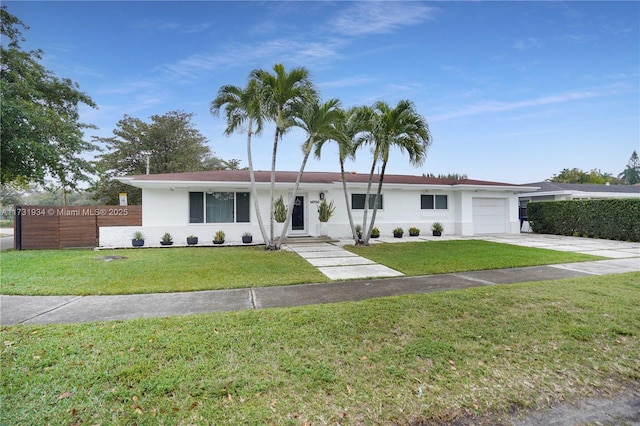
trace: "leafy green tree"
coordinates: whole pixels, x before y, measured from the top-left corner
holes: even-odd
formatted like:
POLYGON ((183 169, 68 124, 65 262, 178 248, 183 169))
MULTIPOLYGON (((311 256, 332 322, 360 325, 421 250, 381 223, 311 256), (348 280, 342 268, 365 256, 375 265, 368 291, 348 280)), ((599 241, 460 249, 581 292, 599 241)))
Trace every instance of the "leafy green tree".
POLYGON ((636 151, 634 150, 624 171, 617 176, 626 184, 631 185, 640 184, 640 159, 636 151))
POLYGON ((19 190, 12 185, 8 184, 0 185, 0 208, 4 210, 9 207, 22 203, 23 197, 19 190))
POLYGON ((218 115, 223 107, 227 123, 225 134, 229 135, 239 130, 247 132, 247 158, 250 177, 251 191, 259 227, 266 247, 272 246, 273 242, 268 237, 263 221, 255 184, 255 174, 252 159, 252 136, 261 134, 265 118, 261 104, 260 88, 257 79, 250 79, 245 89, 231 85, 225 85, 220 88, 216 97, 211 103, 211 112, 214 116, 218 115))
POLYGON ((43 182, 47 176, 59 179, 65 187, 74 186, 78 180, 88 180, 86 174, 92 171, 90 163, 78 155, 96 147, 82 140, 82 128, 91 127, 78 122, 78 103, 94 106, 90 98, 77 90, 77 85, 68 79, 60 80, 38 63, 42 55, 41 51, 24 52, 20 50, 19 41, 23 40, 20 36, 20 32, 14 25, 25 26, 22 22, 8 13, 3 7, 0 11, 2 18, 2 32, 10 41, 8 48, 2 47, 2 64, 0 71, 2 82, 2 158, 2 181, 43 182))
POLYGON ((563 169, 558 175, 553 175, 550 180, 551 182, 566 183, 589 183, 589 177, 587 173, 577 168, 571 169, 563 169))
POLYGON ((444 179, 445 179, 457 181, 468 179, 468 174, 451 173, 434 175, 433 173, 432 173, 423 174, 423 176, 431 178, 444 179))
POLYGON ((173 111, 162 115, 151 116, 151 122, 147 123, 139 119, 125 115, 117 124, 113 137, 105 138, 94 138, 98 142, 105 144, 107 152, 98 156, 97 167, 100 173, 100 179, 94 187, 95 198, 107 204, 118 204, 120 192, 127 192, 129 204, 141 204, 141 190, 121 183, 113 178, 118 176, 146 174, 148 160, 149 172, 153 174, 160 173, 189 172, 206 170, 211 153, 206 145, 207 140, 194 126, 191 122, 193 114, 180 111, 173 111))
POLYGON ((577 168, 572 169, 563 169, 558 175, 553 175, 550 182, 584 184, 604 184, 608 182, 611 183, 618 183, 618 180, 610 174, 604 173, 597 169, 592 169, 591 171, 587 172, 577 168))
POLYGON ((374 226, 385 173, 391 151, 394 147, 408 154, 410 164, 417 166, 421 165, 426 158, 426 152, 431 143, 431 137, 428 125, 425 119, 418 114, 413 103, 407 100, 401 100, 394 108, 382 101, 376 102, 372 108, 363 108, 361 112, 365 131, 363 135, 359 137, 355 146, 372 145, 373 158, 365 198, 362 229, 367 230, 368 204, 376 166, 381 162, 381 167, 371 220, 368 229, 364 234, 363 244, 368 245, 369 239, 374 226))
POLYGON ((205 170, 240 170, 241 159, 224 160, 224 159, 214 156, 212 156, 205 161, 205 170))
POLYGON ((0 153, 0 183, 21 182, 33 182, 44 183, 47 178, 53 178, 60 181, 63 188, 75 188, 78 181, 90 181, 89 175, 94 171, 91 162, 82 156, 85 152, 97 149, 95 145, 83 140, 83 129, 94 127, 80 122, 78 109, 81 104, 96 107, 91 98, 78 90, 78 85, 69 79, 61 79, 41 65, 42 50, 26 52, 21 49, 20 42, 24 41, 19 28, 28 29, 22 21, 8 12, 4 5, 0 10, 2 42, 0 54, 0 130, 2 137, 0 153), (6 39, 9 45, 4 45, 6 39))
POLYGON ((270 234, 266 249, 278 249, 274 245, 275 240, 274 235, 275 224, 274 215, 274 198, 276 163, 278 144, 282 139, 283 135, 293 126, 296 113, 304 109, 300 106, 315 101, 317 95, 310 79, 308 70, 303 67, 293 69, 288 73, 282 64, 276 64, 273 68, 273 73, 260 69, 253 70, 250 75, 250 80, 255 80, 259 83, 260 103, 266 119, 275 122, 275 130, 272 154, 270 189, 270 234))

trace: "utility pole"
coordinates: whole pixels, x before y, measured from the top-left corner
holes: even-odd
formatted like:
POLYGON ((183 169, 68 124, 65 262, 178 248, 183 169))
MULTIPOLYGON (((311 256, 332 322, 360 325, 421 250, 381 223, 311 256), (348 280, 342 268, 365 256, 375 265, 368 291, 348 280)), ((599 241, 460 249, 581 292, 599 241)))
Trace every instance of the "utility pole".
POLYGON ((140 154, 146 157, 146 174, 149 175, 150 173, 150 161, 151 151, 141 151, 140 154))

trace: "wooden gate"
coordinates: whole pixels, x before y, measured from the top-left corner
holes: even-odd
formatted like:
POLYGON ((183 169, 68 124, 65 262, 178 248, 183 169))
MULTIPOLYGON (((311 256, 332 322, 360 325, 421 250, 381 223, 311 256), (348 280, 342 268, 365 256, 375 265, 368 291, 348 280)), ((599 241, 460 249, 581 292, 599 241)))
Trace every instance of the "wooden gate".
POLYGON ((14 231, 14 246, 17 250, 74 248, 85 247, 97 247, 99 239, 99 228, 107 226, 142 226, 142 206, 16 206, 15 210, 14 231))

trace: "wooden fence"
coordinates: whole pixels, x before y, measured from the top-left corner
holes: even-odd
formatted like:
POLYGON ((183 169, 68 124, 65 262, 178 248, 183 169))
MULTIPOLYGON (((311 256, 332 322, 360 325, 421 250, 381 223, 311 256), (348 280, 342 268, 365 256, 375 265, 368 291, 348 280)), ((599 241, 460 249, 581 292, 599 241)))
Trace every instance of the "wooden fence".
POLYGON ((97 247, 99 240, 99 228, 109 226, 142 226, 142 206, 16 206, 15 210, 14 231, 14 246, 16 250, 73 248, 86 247, 97 247))

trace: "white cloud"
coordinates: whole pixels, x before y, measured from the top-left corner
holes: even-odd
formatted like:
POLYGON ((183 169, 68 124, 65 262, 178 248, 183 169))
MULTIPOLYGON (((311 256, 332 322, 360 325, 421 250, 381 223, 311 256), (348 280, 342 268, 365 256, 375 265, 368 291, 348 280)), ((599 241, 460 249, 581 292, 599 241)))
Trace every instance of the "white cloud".
POLYGON ((267 61, 272 62, 284 62, 293 66, 302 65, 307 67, 342 57, 338 50, 344 42, 338 40, 316 41, 305 41, 290 39, 274 39, 258 44, 230 44, 219 53, 201 54, 192 55, 173 64, 165 65, 164 68, 172 74, 183 78, 191 76, 203 71, 210 71, 222 67, 235 67, 267 61))
POLYGON ((533 48, 536 48, 541 47, 541 43, 535 38, 531 37, 527 37, 527 38, 518 41, 514 44, 514 48, 521 51, 526 50, 533 48))
POLYGON ((389 33, 401 27, 414 25, 432 19, 437 9, 421 3, 413 2, 357 2, 341 11, 330 23, 334 31, 341 34, 354 36, 381 33, 389 33))
POLYGON ((490 113, 510 111, 525 108, 556 104, 592 98, 612 95, 628 91, 619 87, 609 87, 598 89, 564 93, 560 94, 510 102, 492 101, 484 101, 478 102, 467 107, 444 113, 434 115, 430 117, 430 122, 443 121, 460 117, 490 113))
POLYGON ((339 88, 359 86, 371 83, 378 81, 377 79, 369 77, 349 77, 345 78, 331 81, 318 82, 317 86, 320 88, 339 88))

